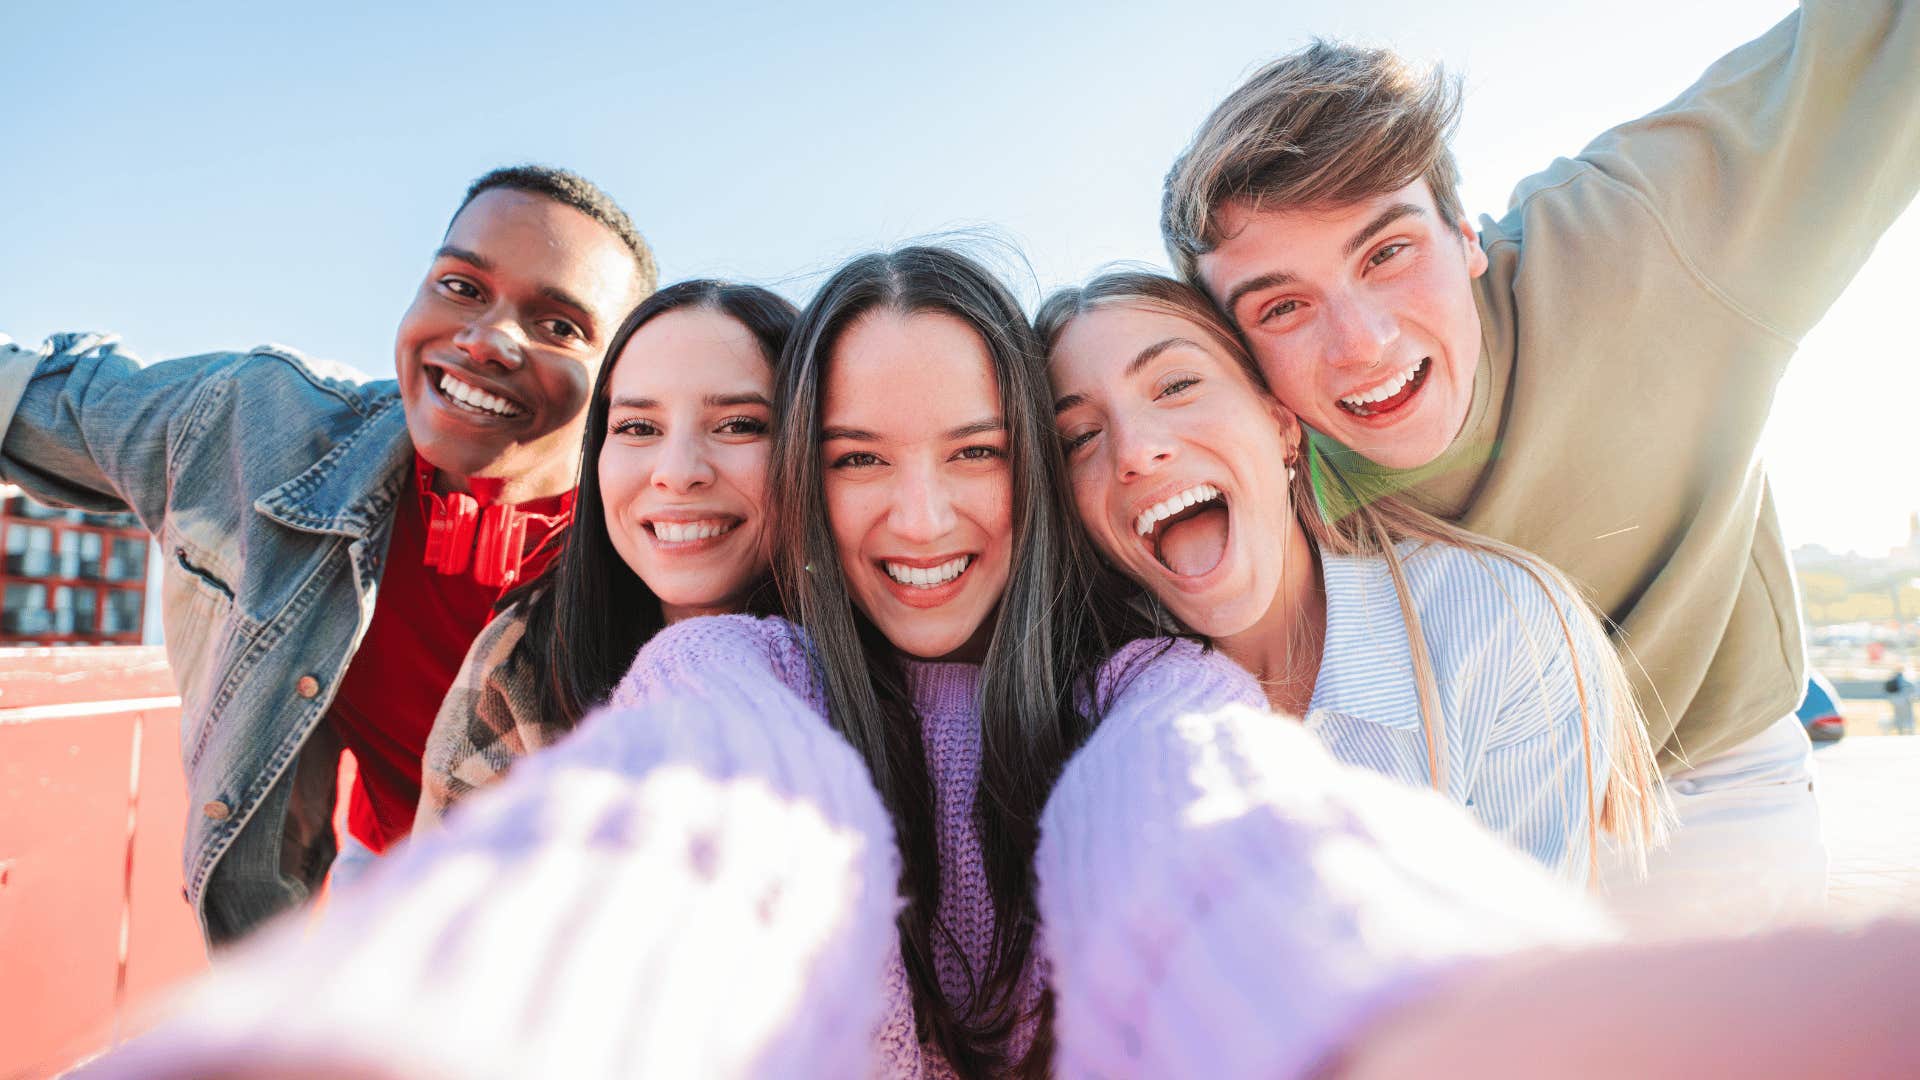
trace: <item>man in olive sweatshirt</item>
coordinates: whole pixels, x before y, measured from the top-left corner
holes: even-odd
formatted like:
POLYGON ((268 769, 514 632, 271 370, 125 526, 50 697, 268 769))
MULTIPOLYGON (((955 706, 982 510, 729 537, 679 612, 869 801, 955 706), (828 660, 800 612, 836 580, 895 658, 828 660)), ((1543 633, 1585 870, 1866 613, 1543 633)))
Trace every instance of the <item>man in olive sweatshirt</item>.
POLYGON ((1816 323, 1920 185, 1920 6, 1900 0, 1807 0, 1800 11, 1720 60, 1668 106, 1612 129, 1518 185, 1505 216, 1473 225, 1462 209, 1448 139, 1460 109, 1456 82, 1416 70, 1390 52, 1319 43, 1259 70, 1217 107, 1168 175, 1161 228, 1175 267, 1212 297, 1247 340, 1275 392, 1311 429, 1317 489, 1335 513, 1344 500, 1395 493, 1466 527, 1543 555, 1578 579, 1612 618, 1677 807, 1679 827, 1644 881, 1611 872, 1609 886, 1630 918, 1667 927, 1748 926, 1817 906, 1824 899, 1825 869, 1809 744, 1792 714, 1804 692, 1806 666, 1794 577, 1757 448, 1775 387, 1800 338, 1816 323))

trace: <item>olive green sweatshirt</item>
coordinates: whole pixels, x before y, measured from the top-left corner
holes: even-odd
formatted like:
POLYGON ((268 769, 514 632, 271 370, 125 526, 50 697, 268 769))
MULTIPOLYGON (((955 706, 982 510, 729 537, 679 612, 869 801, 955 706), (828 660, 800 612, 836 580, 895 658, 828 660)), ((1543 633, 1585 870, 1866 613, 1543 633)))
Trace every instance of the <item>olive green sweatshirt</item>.
MULTIPOLYGON (((1484 342, 1468 416, 1453 446, 1421 470, 1389 471, 1320 438, 1315 444, 1363 493, 1396 492, 1468 528, 1542 555, 1578 580, 1612 619, 1664 767, 1672 771, 1731 748, 1795 708, 1804 690, 1805 658, 1796 584, 1757 448, 1777 383, 1801 338, 1822 316, 1920 186, 1920 4, 1895 0, 1807 0, 1801 11, 1714 64, 1698 82, 1662 109, 1604 133, 1574 159, 1562 159, 1518 185, 1503 219, 1483 219, 1481 239, 1491 265, 1475 286, 1484 342)), ((1322 469, 1315 477, 1333 513, 1340 505, 1322 469)))

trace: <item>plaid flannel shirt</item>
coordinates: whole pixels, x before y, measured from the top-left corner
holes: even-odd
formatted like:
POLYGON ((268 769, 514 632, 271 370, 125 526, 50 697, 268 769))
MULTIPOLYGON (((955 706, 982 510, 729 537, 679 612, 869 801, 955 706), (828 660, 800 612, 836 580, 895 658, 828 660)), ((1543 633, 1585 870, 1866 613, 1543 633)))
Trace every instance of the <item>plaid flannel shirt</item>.
POLYGON ((498 614, 477 636, 437 715, 422 759, 422 793, 415 824, 416 830, 436 826, 455 802, 505 775, 515 760, 557 741, 570 732, 548 706, 551 698, 540 677, 531 644, 524 646, 526 601, 522 600, 498 614))

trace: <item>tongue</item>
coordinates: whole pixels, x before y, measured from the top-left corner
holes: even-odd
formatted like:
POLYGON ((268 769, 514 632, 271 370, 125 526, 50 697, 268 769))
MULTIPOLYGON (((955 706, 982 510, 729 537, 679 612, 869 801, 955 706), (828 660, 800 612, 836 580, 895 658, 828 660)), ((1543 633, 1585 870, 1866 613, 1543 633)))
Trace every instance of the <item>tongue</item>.
POLYGON ((1213 507, 1163 526, 1159 546, 1160 560, 1178 575, 1185 576, 1200 576, 1214 569, 1223 557, 1227 536, 1228 519, 1225 507, 1213 507))

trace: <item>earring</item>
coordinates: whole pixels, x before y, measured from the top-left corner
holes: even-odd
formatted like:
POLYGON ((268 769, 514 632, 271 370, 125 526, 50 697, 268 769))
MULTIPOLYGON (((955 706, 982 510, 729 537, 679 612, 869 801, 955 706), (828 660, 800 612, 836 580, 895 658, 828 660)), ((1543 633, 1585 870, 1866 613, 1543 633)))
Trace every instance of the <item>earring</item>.
POLYGON ((1296 478, 1297 472, 1294 459, 1288 459, 1286 468, 1288 480, 1290 484, 1294 482, 1296 478))

